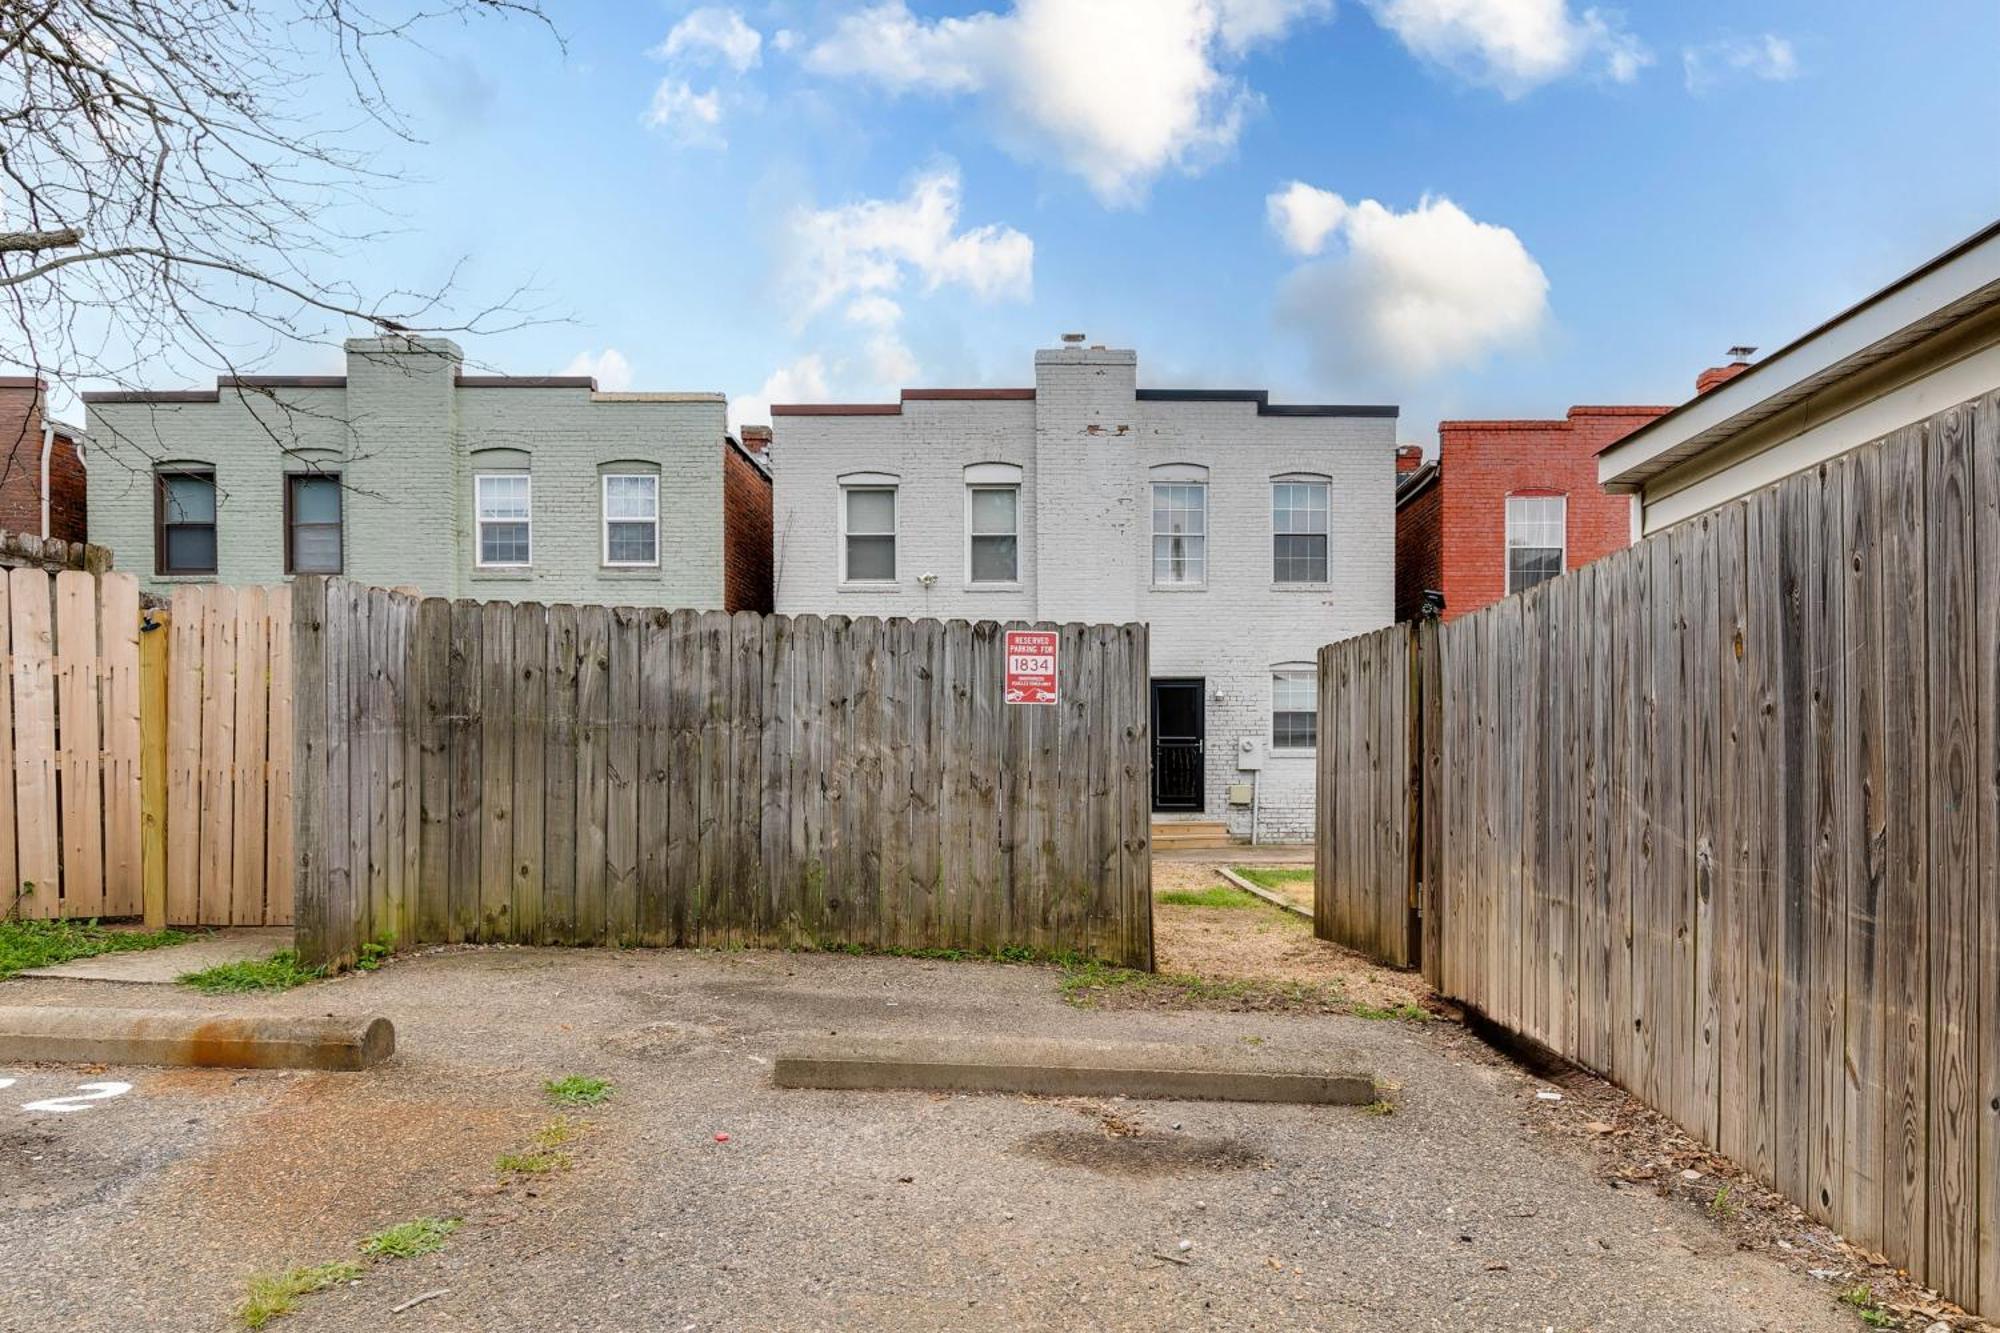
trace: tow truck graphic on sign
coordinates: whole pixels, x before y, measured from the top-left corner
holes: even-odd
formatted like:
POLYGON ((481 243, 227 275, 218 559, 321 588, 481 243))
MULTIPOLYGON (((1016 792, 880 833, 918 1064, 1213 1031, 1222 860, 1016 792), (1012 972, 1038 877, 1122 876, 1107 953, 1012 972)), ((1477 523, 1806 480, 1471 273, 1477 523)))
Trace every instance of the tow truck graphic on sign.
POLYGON ((1058 655, 1058 634, 1050 631, 1007 630, 1005 636, 1005 684, 1004 701, 1008 704, 1033 705, 1054 705, 1059 702, 1057 669, 1058 655))

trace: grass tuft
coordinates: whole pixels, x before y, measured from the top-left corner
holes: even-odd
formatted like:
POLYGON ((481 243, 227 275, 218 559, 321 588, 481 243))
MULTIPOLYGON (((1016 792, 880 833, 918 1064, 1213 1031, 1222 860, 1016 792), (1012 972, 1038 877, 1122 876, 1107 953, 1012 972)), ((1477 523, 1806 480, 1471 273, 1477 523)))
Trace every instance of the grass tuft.
POLYGON ((568 1153, 547 1151, 530 1151, 502 1154, 496 1160, 496 1170, 503 1173, 515 1173, 539 1175, 569 1170, 573 1164, 573 1159, 568 1153))
POLYGON ((613 1085, 606 1079, 580 1075, 570 1075, 545 1081, 543 1088, 546 1095, 559 1106, 594 1106, 604 1103, 611 1097, 613 1085))
POLYGON ((1365 1114, 1376 1117, 1385 1117, 1394 1115, 1396 1110, 1395 1103, 1385 1098, 1369 1104, 1362 1108, 1365 1114))
POLYGON ((535 1141, 538 1147, 545 1149, 559 1148, 581 1138, 587 1127, 581 1122, 559 1116, 536 1132, 535 1141))
POLYGON ((222 964, 180 976, 177 983, 206 994, 220 994, 286 990, 325 978, 325 968, 303 966, 295 950, 283 950, 265 959, 222 964))
POLYGON ((188 932, 170 929, 155 931, 110 930, 93 920, 0 920, 0 979, 30 968, 46 967, 107 953, 147 950, 182 943, 194 937, 188 932))
POLYGON ((324 1290, 340 1282, 355 1280, 361 1276, 362 1270, 359 1264, 343 1261, 293 1269, 278 1275, 262 1274, 248 1278, 246 1298, 238 1308, 238 1315, 246 1327, 257 1330, 272 1320, 295 1312, 299 1297, 324 1290))
POLYGON ((1260 908, 1267 905, 1255 897, 1231 886, 1216 885, 1196 890, 1169 890, 1156 895, 1159 904, 1187 907, 1238 909, 1260 908))
POLYGON ((1407 1003, 1387 1008, 1355 1003, 1347 1011, 1354 1017, 1374 1021, 1385 1021, 1398 1020, 1416 1023, 1430 1022, 1431 1015, 1419 1005, 1407 1003))
POLYGON ((418 1218, 388 1228, 369 1237, 360 1243, 361 1252, 373 1258, 386 1259, 405 1259, 436 1252, 463 1223, 459 1218, 418 1218))

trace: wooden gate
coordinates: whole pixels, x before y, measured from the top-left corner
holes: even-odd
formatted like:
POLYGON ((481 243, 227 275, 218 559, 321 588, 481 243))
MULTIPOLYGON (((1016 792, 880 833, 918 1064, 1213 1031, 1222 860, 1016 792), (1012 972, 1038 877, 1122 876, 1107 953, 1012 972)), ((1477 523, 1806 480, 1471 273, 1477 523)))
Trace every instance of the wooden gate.
POLYGON ((25 918, 144 918, 152 925, 288 924, 292 918, 290 588, 189 587, 177 591, 172 611, 142 610, 134 576, 16 567, 0 578, 0 648, 7 666, 0 684, 0 884, 11 884, 0 910, 25 918))

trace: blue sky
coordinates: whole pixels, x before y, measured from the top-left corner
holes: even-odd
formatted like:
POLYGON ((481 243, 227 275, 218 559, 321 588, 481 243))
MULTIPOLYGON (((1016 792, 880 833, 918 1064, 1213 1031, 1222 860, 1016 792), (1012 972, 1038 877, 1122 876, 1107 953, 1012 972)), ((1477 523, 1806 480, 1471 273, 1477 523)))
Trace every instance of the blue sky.
POLYGON ((575 3, 557 15, 567 50, 530 26, 481 24, 437 32, 389 72, 427 145, 397 153, 411 182, 385 199, 405 229, 365 258, 369 283, 425 286, 463 255, 462 300, 475 305, 531 280, 548 312, 569 318, 469 343, 478 362, 520 374, 596 365, 616 388, 726 390, 754 420, 760 397, 881 398, 900 384, 1027 384, 1033 351, 1069 329, 1140 350, 1142 383, 1267 387, 1286 400, 1403 403, 1405 439, 1429 443, 1438 417, 1558 414, 1572 402, 1673 402, 1734 342, 1773 348, 2000 214, 2000 86, 1987 69, 2000 29, 1992 0, 1926 0, 1926 4, 1682 3, 1590 10, 1564 0, 1035 0, 979 5, 772 2, 714 6, 575 3))

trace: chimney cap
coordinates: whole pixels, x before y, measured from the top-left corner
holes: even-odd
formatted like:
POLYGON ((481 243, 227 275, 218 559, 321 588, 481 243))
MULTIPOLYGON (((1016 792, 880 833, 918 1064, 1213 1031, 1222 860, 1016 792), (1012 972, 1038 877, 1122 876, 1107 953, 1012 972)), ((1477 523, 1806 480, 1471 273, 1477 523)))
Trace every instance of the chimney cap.
POLYGON ((1086 341, 1087 335, 1081 332, 1063 333, 1060 338, 1065 344, 1074 345, 1080 345, 1086 341))
POLYGON ((1756 353, 1758 347, 1747 345, 1736 345, 1728 349, 1728 355, 1734 362, 1745 362, 1756 353))

